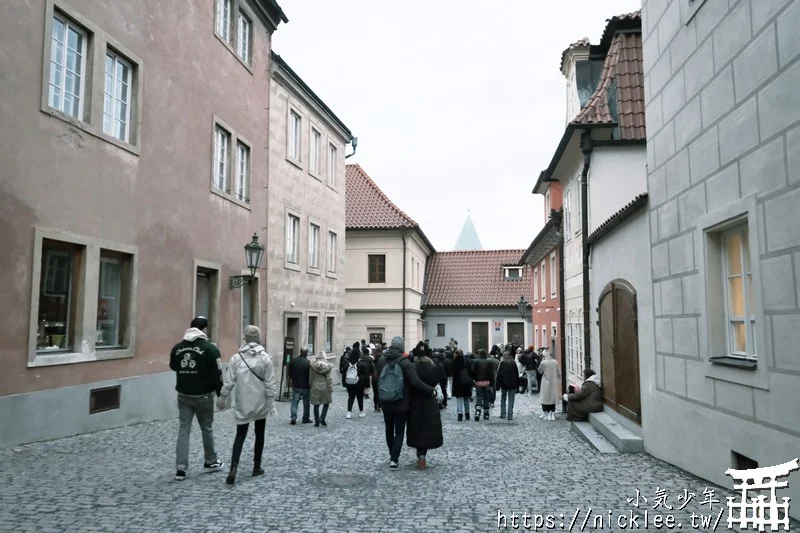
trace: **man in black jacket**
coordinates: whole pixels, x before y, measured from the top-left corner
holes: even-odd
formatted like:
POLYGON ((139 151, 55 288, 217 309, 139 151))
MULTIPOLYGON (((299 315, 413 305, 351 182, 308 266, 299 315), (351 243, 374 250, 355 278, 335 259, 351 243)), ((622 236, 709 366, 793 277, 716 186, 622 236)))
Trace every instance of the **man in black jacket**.
POLYGON ((188 468, 190 436, 192 420, 196 417, 201 429, 205 458, 204 469, 215 470, 222 468, 223 463, 217 459, 214 443, 213 428, 214 404, 214 393, 219 396, 222 386, 220 351, 208 339, 206 332, 209 324, 205 317, 199 316, 193 319, 182 340, 172 348, 170 356, 170 368, 176 372, 176 387, 179 412, 179 430, 176 448, 176 480, 181 481, 185 479, 188 468))
POLYGON ((487 358, 487 353, 485 349, 480 349, 478 353, 478 358, 472 360, 472 374, 475 383, 476 397, 476 403, 475 420, 479 421, 482 410, 484 419, 488 420, 492 390, 495 379, 495 374, 493 365, 487 358))
POLYGON ((289 369, 289 374, 292 384, 293 394, 290 411, 291 415, 290 424, 295 425, 297 416, 298 405, 301 398, 303 399, 303 416, 302 423, 311 423, 310 414, 310 363, 308 359, 308 350, 304 348, 300 350, 299 355, 290 362, 289 369))
POLYGON ((402 449, 410 404, 411 386, 425 394, 435 395, 434 388, 421 381, 417 375, 414 365, 403 353, 404 349, 404 339, 396 335, 392 340, 389 348, 385 351, 383 356, 377 362, 375 372, 379 379, 384 368, 391 364, 400 366, 403 376, 403 393, 401 399, 394 401, 387 401, 380 399, 385 425, 385 436, 390 455, 390 470, 397 471, 399 456, 402 449))
POLYGON ((524 367, 528 385, 528 393, 533 394, 538 393, 538 388, 537 373, 539 358, 531 345, 522 354, 520 361, 524 367), (533 387, 535 383, 537 387, 533 387))
POLYGON ((513 357, 511 349, 506 349, 504 353, 497 372, 496 380, 496 384, 501 390, 501 411, 500 418, 506 418, 510 421, 513 420, 514 402, 519 380, 518 369, 516 362, 513 357))

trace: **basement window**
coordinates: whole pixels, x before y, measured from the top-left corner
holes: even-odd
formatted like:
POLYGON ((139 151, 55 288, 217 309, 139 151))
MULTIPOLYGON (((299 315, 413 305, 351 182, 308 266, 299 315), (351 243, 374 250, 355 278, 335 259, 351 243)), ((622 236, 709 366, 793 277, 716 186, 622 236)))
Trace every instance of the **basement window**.
POLYGON ((504 267, 504 280, 522 280, 522 267, 504 267))
POLYGON ((90 400, 89 413, 93 414, 120 408, 120 385, 117 386, 95 389, 90 390, 90 400))

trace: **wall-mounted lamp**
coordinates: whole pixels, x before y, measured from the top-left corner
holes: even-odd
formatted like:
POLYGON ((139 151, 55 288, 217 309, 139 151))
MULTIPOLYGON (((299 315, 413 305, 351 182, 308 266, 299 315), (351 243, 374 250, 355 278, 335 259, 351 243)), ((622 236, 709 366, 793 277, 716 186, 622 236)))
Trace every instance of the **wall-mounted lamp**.
POLYGON ((251 272, 249 275, 243 275, 231 276, 229 280, 229 285, 230 289, 239 288, 246 284, 251 284, 255 276, 256 272, 260 267, 265 249, 264 246, 259 243, 257 234, 254 233, 252 241, 244 247, 246 255, 246 263, 251 272))
POLYGON ((521 295, 517 303, 518 310, 520 314, 521 318, 528 322, 532 322, 532 311, 530 303, 525 299, 524 295, 521 295))

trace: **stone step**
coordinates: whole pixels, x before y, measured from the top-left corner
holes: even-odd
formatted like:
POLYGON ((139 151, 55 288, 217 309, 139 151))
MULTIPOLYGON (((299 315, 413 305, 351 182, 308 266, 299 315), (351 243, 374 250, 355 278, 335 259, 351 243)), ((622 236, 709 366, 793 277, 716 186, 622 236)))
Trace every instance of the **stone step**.
POLYGON ((589 423, 607 439, 620 453, 644 453, 643 439, 638 436, 620 424, 607 414, 603 412, 593 413, 589 415, 589 423))
POLYGON ((588 422, 572 422, 571 426, 571 430, 579 436, 588 442, 597 450, 601 453, 607 453, 612 454, 619 453, 617 449, 598 431, 588 422))

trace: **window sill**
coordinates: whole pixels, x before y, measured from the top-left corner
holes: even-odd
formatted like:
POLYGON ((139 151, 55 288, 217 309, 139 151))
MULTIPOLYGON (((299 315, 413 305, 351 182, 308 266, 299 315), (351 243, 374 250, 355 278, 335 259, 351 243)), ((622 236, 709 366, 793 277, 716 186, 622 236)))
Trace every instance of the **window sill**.
POLYGON ((308 273, 317 276, 321 276, 321 271, 319 268, 309 267, 308 266, 307 271, 308 273))
POLYGON ((236 198, 232 195, 213 186, 210 190, 212 193, 225 199, 235 204, 248 210, 252 210, 251 209, 249 202, 245 202, 236 198))
POLYGON ((33 359, 29 361, 27 366, 31 368, 62 365, 89 362, 111 360, 127 358, 133 358, 135 351, 131 346, 124 348, 98 348, 94 351, 85 353, 71 352, 60 352, 56 353, 36 352, 33 359))
POLYGON ((309 172, 308 172, 311 177, 315 179, 321 183, 323 182, 323 179, 320 173, 309 170, 309 172))
POLYGON ((749 370, 757 370, 757 361, 726 356, 721 356, 719 357, 710 357, 709 362, 715 365, 724 366, 749 370))
POLYGON ((696 14, 702 6, 706 0, 690 0, 686 8, 687 10, 686 14, 684 18, 686 21, 685 25, 688 25, 693 19, 696 14))
POLYGON ((140 152, 139 146, 125 142, 106 134, 100 130, 96 130, 93 125, 65 114, 48 106, 40 108, 42 112, 50 116, 63 121, 70 125, 83 131, 94 137, 114 145, 134 155, 139 156, 140 152))
MULTIPOLYGON (((236 51, 233 47, 231 43, 226 40, 215 31, 214 35, 225 47, 239 62, 243 66, 248 70, 251 75, 254 75, 252 65, 247 63, 241 59, 236 51)), ((251 52, 251 60, 252 58, 252 50, 251 52)))
POLYGON ((285 159, 290 163, 296 167, 301 170, 304 170, 302 163, 298 160, 291 156, 287 155, 285 159))
POLYGON ((338 279, 338 275, 336 272, 332 272, 328 271, 326 274, 327 277, 333 279, 338 279))
POLYGON ((339 192, 339 187, 328 182, 327 185, 328 188, 332 190, 338 194, 339 192))
POLYGON ((286 261, 285 260, 284 268, 286 269, 295 271, 300 272, 301 268, 299 264, 286 261))

